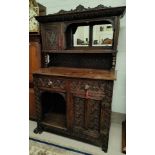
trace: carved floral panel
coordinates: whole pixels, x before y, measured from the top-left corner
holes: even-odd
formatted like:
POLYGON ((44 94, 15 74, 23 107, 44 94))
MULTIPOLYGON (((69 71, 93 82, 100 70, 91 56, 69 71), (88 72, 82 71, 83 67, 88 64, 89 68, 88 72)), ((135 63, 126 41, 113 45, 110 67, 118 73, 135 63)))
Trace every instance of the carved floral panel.
POLYGON ((84 125, 84 109, 85 99, 77 97, 74 97, 74 125, 80 127, 82 127, 83 129, 84 125))
POLYGON ((59 49, 61 45, 59 44, 63 44, 61 42, 61 26, 59 25, 47 25, 43 28, 42 32, 43 44, 43 50, 54 50, 59 49))

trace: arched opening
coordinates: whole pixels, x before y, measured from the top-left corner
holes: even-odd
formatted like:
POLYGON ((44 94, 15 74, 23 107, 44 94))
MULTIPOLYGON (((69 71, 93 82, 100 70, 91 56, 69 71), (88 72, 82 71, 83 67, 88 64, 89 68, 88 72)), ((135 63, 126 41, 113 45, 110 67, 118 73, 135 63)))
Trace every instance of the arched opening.
POLYGON ((46 91, 41 94, 42 116, 43 120, 43 122, 53 125, 53 126, 66 127, 66 107, 65 94, 63 93, 55 93, 46 91))

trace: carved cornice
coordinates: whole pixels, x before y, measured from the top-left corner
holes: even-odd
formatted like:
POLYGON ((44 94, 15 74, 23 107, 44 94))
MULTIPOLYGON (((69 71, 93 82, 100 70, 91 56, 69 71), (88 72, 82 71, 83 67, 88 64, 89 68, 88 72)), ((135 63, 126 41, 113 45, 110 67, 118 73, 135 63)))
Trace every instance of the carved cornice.
POLYGON ((47 16, 36 16, 36 19, 41 23, 53 22, 60 21, 64 21, 81 20, 96 18, 99 18, 115 16, 123 16, 126 8, 125 6, 115 7, 107 7, 103 5, 98 5, 97 7, 91 8, 90 7, 86 8, 84 6, 80 5, 76 7, 76 9, 68 11, 62 10, 61 9, 58 13, 46 15, 47 16))
POLYGON ((68 11, 62 10, 61 10, 55 14, 60 14, 73 13, 86 11, 97 10, 101 9, 110 8, 110 7, 105 6, 101 4, 93 8, 87 7, 89 8, 86 8, 82 5, 78 5, 74 10, 72 9, 68 11))

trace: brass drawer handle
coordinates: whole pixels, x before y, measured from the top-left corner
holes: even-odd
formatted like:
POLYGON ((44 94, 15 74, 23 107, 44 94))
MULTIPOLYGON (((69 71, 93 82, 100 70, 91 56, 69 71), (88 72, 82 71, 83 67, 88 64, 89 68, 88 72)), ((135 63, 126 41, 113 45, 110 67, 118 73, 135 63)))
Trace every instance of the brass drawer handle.
POLYGON ((48 82, 48 86, 51 86, 53 83, 54 82, 50 81, 48 82))
POLYGON ((85 86, 85 90, 88 90, 90 86, 86 84, 85 86))

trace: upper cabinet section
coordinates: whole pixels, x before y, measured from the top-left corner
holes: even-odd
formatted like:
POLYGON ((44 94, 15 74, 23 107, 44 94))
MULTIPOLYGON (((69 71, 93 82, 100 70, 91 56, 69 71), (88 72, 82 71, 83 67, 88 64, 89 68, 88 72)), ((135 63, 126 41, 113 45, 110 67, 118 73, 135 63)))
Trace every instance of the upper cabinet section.
POLYGON ((41 27, 42 45, 42 52, 48 52, 71 53, 111 53, 116 52, 117 48, 119 29, 119 20, 124 14, 126 6, 111 8, 113 7, 107 7, 100 5, 94 8, 85 8, 80 4, 75 10, 67 11, 61 10, 57 13, 51 15, 43 16, 37 16, 36 18, 40 23, 41 27))

